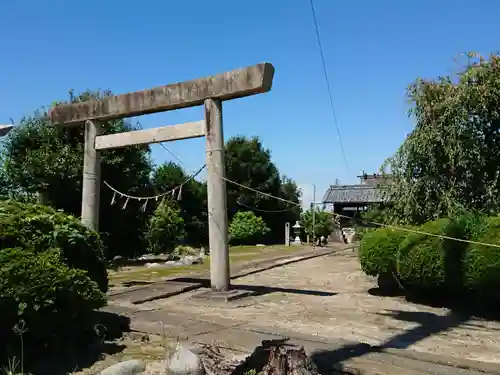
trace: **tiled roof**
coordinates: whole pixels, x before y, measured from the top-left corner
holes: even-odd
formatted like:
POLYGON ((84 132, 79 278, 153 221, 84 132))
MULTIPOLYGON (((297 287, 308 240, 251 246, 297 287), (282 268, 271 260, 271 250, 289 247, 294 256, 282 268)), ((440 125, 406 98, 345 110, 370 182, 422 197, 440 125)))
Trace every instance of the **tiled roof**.
POLYGON ((14 127, 14 125, 10 125, 11 124, 7 125, 0 125, 0 137, 2 137, 8 134, 14 127))
POLYGON ((384 199, 379 188, 368 185, 333 185, 327 191, 323 199, 323 203, 378 203, 383 202, 384 199))

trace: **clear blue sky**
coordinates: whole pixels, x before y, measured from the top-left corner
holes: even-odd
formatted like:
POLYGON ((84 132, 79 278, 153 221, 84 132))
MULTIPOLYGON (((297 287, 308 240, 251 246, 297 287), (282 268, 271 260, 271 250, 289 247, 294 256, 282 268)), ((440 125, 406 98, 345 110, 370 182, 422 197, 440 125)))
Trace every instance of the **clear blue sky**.
MULTIPOLYGON (((314 0, 339 124, 349 168, 344 165, 329 103, 309 4, 309 0, 257 0, 249 1, 223 0, 147 1, 143 2, 89 0, 82 2, 55 0, 19 0, 0 2, 0 40, 2 51, 0 62, 0 124, 16 121, 38 107, 66 97, 69 88, 77 91, 100 88, 122 93, 209 75, 260 62, 272 62, 277 70, 271 93, 224 103, 225 138, 235 135, 260 136, 281 172, 294 178, 304 189, 305 199, 309 200, 312 183, 316 184, 320 200, 327 186, 337 178, 343 183, 353 183, 360 171, 375 172, 386 157, 393 153, 413 126, 407 115, 405 88, 418 76, 433 77, 452 73, 457 68, 452 58, 461 52, 473 50, 486 54, 498 50, 500 1, 427 0, 413 1, 390 0, 360 1, 314 0)), ((193 171, 205 161, 203 139, 175 142, 167 146, 193 171)), ((190 109, 140 117, 144 128, 202 119, 202 108, 190 109)), ((153 148, 154 160, 159 163, 172 157, 156 144, 153 148)))

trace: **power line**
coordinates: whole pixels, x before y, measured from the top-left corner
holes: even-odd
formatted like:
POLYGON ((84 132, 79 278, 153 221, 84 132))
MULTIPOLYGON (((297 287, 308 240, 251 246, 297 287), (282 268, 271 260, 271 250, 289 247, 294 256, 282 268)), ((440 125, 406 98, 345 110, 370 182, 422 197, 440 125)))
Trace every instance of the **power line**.
POLYGON ((344 148, 340 130, 337 117, 333 99, 331 87, 326 65, 324 54, 319 31, 313 0, 310 0, 310 5, 313 18, 318 45, 325 79, 327 86, 329 99, 336 129, 342 154, 346 169, 348 169, 348 164, 344 148))
POLYGON ((238 201, 236 201, 237 204, 241 206, 251 210, 254 211, 266 213, 281 213, 285 212, 290 211, 297 208, 295 206, 290 208, 277 210, 267 210, 261 209, 244 204, 238 201))
POLYGON ((181 164, 184 168, 189 169, 177 156, 162 143, 159 143, 160 146, 164 149, 173 157, 181 164))
POLYGON ((246 189, 262 195, 265 196, 287 203, 298 206, 302 206, 300 204, 283 198, 277 197, 272 195, 247 186, 231 180, 225 177, 218 175, 218 177, 236 186, 242 187, 246 189))
MULTIPOLYGON (((239 201, 235 202, 241 206, 249 209, 255 211, 269 213, 279 213, 283 212, 290 211, 295 208, 295 206, 290 208, 278 210, 265 210, 254 207, 249 206, 244 204, 239 201)), ((185 165, 180 158, 167 148, 161 142, 160 145, 164 147, 175 159, 179 161, 180 164, 185 166, 185 165)), ((223 177, 220 177, 223 179, 229 182, 235 184, 239 184, 235 182, 223 177)), ((274 199, 280 199, 280 198, 272 196, 273 195, 267 195, 270 197, 274 199)), ((248 189, 253 189, 241 184, 240 186, 245 188, 248 189)), ((255 189, 254 188, 255 192, 259 192, 261 194, 266 195, 266 193, 261 192, 255 189)), ((197 175, 202 171, 200 169, 193 177, 197 175)), ((142 128, 141 124, 137 121, 137 125, 142 128)), ((287 203, 286 199, 281 201, 283 201, 287 203)), ((203 169, 206 165, 205 165, 201 168, 203 169)))
MULTIPOLYGON (((180 158, 176 156, 173 152, 162 143, 159 143, 160 146, 165 150, 175 159, 181 164, 184 168, 189 170, 190 168, 187 167, 180 158)), ((139 128, 143 130, 144 129, 139 121, 137 121, 136 124, 139 128)))

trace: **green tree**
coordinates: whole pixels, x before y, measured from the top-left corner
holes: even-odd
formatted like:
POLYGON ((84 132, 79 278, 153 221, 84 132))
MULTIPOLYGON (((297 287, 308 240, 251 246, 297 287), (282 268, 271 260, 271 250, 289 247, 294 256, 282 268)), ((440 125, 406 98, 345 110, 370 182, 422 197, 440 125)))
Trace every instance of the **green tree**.
MULTIPOLYGON (((10 186, 9 182, 6 177, 4 168, 0 165, 0 199, 4 199, 8 198, 11 194, 10 193, 10 186)), ((1 165, 1 160, 0 163, 1 165)))
MULTIPOLYGON (((35 112, 32 116, 22 119, 19 125, 8 136, 4 142, 4 171, 9 184, 20 188, 28 195, 40 193, 45 197, 50 205, 80 217, 83 167, 83 126, 65 128, 51 126, 46 110, 35 112)), ((113 194, 103 183, 101 187, 100 230, 108 248, 108 255, 140 253, 143 248, 142 236, 147 222, 147 214, 140 210, 140 202, 128 201, 126 209, 122 209, 123 200, 118 200, 117 204, 111 205, 113 194)), ((149 178, 151 171, 149 148, 142 145, 102 152, 102 179, 123 192, 139 195, 151 193, 149 178)), ((109 134, 133 130, 134 126, 122 120, 103 122, 103 134, 109 134)), ((77 102, 92 99, 99 99, 112 94, 108 92, 91 92, 87 91, 77 96, 71 96, 71 102, 77 102)))
MULTIPOLYGON (((261 192, 299 203, 300 193, 295 183, 287 177, 281 177, 277 168, 271 160, 270 150, 264 148, 258 137, 249 138, 239 136, 229 139, 226 145, 226 171, 228 179, 261 192)), ((271 230, 266 240, 274 242, 283 240, 285 222, 293 222, 299 218, 300 208, 261 194, 256 193, 243 187, 228 183, 227 187, 228 195, 228 215, 230 220, 239 210, 251 211, 262 218, 271 230)))
POLYGON ((160 194, 171 190, 183 184, 179 197, 178 195, 179 191, 176 191, 177 195, 173 199, 179 198, 178 202, 180 209, 180 214, 184 221, 186 233, 186 242, 192 245, 208 244, 208 227, 207 204, 207 197, 206 184, 199 182, 194 178, 185 183, 190 178, 179 165, 169 162, 159 166, 153 171, 152 182, 156 194, 160 194))
POLYGON ((256 216, 253 212, 247 211, 246 212, 240 211, 234 217, 229 227, 230 241, 233 244, 241 245, 248 244, 254 245, 263 239, 270 230, 261 217, 256 216))
POLYGON ((500 155, 497 151, 500 145, 500 72, 500 57, 492 55, 488 60, 481 59, 475 63, 470 63, 473 55, 469 55, 470 60, 465 68, 454 77, 449 76, 431 80, 418 79, 409 87, 408 96, 412 104, 410 113, 416 121, 416 125, 393 157, 389 158, 383 168, 392 174, 393 178, 388 191, 389 197, 392 202, 392 216, 401 223, 419 223, 449 215, 455 215, 465 211, 498 212, 500 200, 500 155))
POLYGON ((295 205, 281 201, 276 201, 277 209, 283 210, 280 219, 284 222, 290 222, 292 226, 296 221, 300 219, 301 212, 302 212, 300 200, 301 196, 301 192, 296 183, 290 178, 283 176, 281 182, 280 197, 288 201, 294 202, 295 205))
POLYGON ((185 239, 184 221, 180 213, 179 205, 175 201, 166 199, 159 205, 150 219, 146 236, 148 244, 148 250, 153 253, 163 253, 173 251, 176 245, 180 244, 185 239))
POLYGON ((319 210, 318 208, 314 208, 314 231, 313 228, 313 213, 312 209, 305 212, 301 215, 301 224, 303 227, 306 234, 310 236, 312 241, 313 233, 315 233, 315 238, 317 239, 322 236, 327 237, 333 232, 334 226, 331 214, 326 211, 319 210))

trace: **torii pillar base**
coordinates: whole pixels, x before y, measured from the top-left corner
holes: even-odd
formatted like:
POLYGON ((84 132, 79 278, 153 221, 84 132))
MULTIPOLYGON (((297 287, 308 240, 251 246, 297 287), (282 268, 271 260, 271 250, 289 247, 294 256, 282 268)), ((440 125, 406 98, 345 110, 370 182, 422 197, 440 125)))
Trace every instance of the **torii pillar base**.
POLYGON ((218 291, 210 289, 206 289, 201 292, 196 294, 191 297, 192 299, 200 302, 204 302, 210 304, 223 304, 235 301, 247 297, 251 296, 254 294, 252 291, 233 288, 226 291, 218 291))

